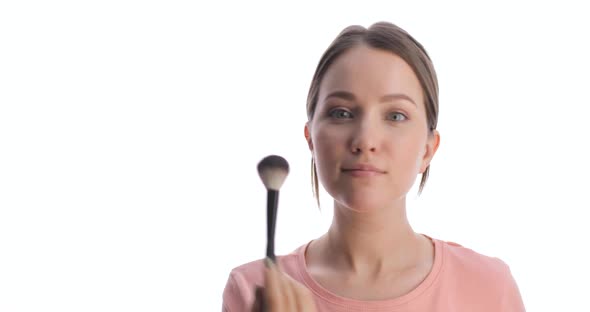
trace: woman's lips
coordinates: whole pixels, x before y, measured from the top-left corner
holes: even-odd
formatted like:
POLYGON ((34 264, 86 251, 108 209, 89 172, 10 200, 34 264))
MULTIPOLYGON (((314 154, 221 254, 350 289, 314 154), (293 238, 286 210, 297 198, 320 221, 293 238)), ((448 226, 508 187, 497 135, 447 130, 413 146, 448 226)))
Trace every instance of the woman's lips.
POLYGON ((365 164, 359 164, 357 165, 349 166, 345 168, 342 169, 342 172, 349 174, 356 177, 368 177, 380 175, 384 174, 385 172, 371 165, 365 164))
POLYGON ((381 175, 385 173, 371 170, 343 170, 343 172, 350 175, 354 177, 371 177, 381 175))

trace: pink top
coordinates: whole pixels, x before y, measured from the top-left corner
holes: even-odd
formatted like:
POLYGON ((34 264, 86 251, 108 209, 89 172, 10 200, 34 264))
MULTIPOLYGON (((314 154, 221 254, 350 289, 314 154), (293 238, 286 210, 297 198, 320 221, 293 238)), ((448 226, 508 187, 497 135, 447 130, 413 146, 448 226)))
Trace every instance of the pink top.
MULTIPOLYGON (((434 242, 435 254, 432 270, 421 284, 407 294, 393 299, 377 301, 361 301, 341 297, 325 289, 313 279, 306 267, 305 252, 309 242, 286 256, 277 256, 277 261, 282 271, 311 290, 314 296, 318 312, 327 311, 341 312, 370 311, 376 312, 383 311, 409 312, 414 311, 493 312, 523 312, 525 308, 517 285, 511 274, 509 267, 500 259, 479 254, 472 250, 455 243, 442 241, 428 237, 434 242)), ((229 312, 251 312, 255 297, 255 287, 264 285, 264 264, 262 259, 235 267, 229 275, 223 294, 223 310, 229 312)))

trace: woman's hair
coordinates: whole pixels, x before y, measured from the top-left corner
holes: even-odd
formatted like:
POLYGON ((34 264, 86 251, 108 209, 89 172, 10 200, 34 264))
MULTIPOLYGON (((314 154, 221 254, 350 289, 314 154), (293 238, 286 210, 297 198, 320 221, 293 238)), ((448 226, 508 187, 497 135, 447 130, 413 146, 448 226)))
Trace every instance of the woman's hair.
MULTIPOLYGON (((423 46, 403 29, 389 22, 378 22, 367 28, 356 25, 346 27, 334 40, 321 57, 312 80, 307 100, 307 115, 310 122, 313 118, 317 104, 320 85, 325 74, 332 63, 341 55, 352 48, 361 44, 391 52, 402 58, 412 68, 420 83, 423 91, 424 102, 427 118, 427 124, 429 135, 436 129, 438 117, 438 83, 435 71, 431 60, 423 46)), ((312 189, 319 206, 319 190, 317 170, 312 156, 311 169, 312 189)), ((423 172, 418 194, 420 195, 428 178, 430 165, 423 172)))

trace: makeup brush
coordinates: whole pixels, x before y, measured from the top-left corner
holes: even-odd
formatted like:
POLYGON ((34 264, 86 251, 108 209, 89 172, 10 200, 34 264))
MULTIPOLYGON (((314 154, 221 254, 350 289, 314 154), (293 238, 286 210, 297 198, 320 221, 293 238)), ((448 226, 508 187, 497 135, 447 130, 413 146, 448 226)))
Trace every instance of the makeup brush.
POLYGON ((275 155, 271 155, 264 158, 258 163, 257 168, 260 177, 267 190, 267 244, 266 257, 275 262, 274 241, 278 203, 279 195, 279 191, 285 180, 289 172, 289 164, 283 157, 275 155))

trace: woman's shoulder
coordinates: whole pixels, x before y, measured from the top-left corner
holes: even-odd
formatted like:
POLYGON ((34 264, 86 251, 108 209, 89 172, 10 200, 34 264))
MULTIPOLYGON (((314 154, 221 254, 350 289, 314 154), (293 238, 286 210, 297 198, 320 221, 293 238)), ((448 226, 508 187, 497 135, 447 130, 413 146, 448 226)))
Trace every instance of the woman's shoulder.
MULTIPOLYGON (((263 281, 265 265, 264 262, 264 258, 258 259, 241 264, 235 267, 231 270, 230 274, 234 275, 239 278, 249 281, 254 284, 261 285, 263 281)), ((303 252, 305 245, 301 245, 289 253, 276 256, 276 262, 282 271, 290 275, 297 269, 300 254, 303 252)))
POLYGON ((442 275, 440 287, 448 291, 449 294, 461 294, 465 298, 478 298, 480 301, 486 298, 491 301, 485 303, 490 307, 497 307, 497 309, 490 309, 490 311, 525 311, 519 288, 513 276, 508 263, 498 257, 487 255, 454 242, 444 241, 439 241, 443 255, 442 275))
POLYGON ((509 266, 505 261, 498 257, 485 254, 481 252, 452 241, 439 241, 443 247, 443 267, 446 272, 462 279, 475 280, 481 281, 486 280, 498 282, 503 279, 512 279, 509 266))
POLYGON ((503 260, 498 257, 485 254, 455 242, 449 241, 440 241, 444 246, 445 260, 453 264, 459 264, 463 267, 472 268, 470 267, 488 268, 494 270, 502 270, 506 269, 507 265, 503 260))

